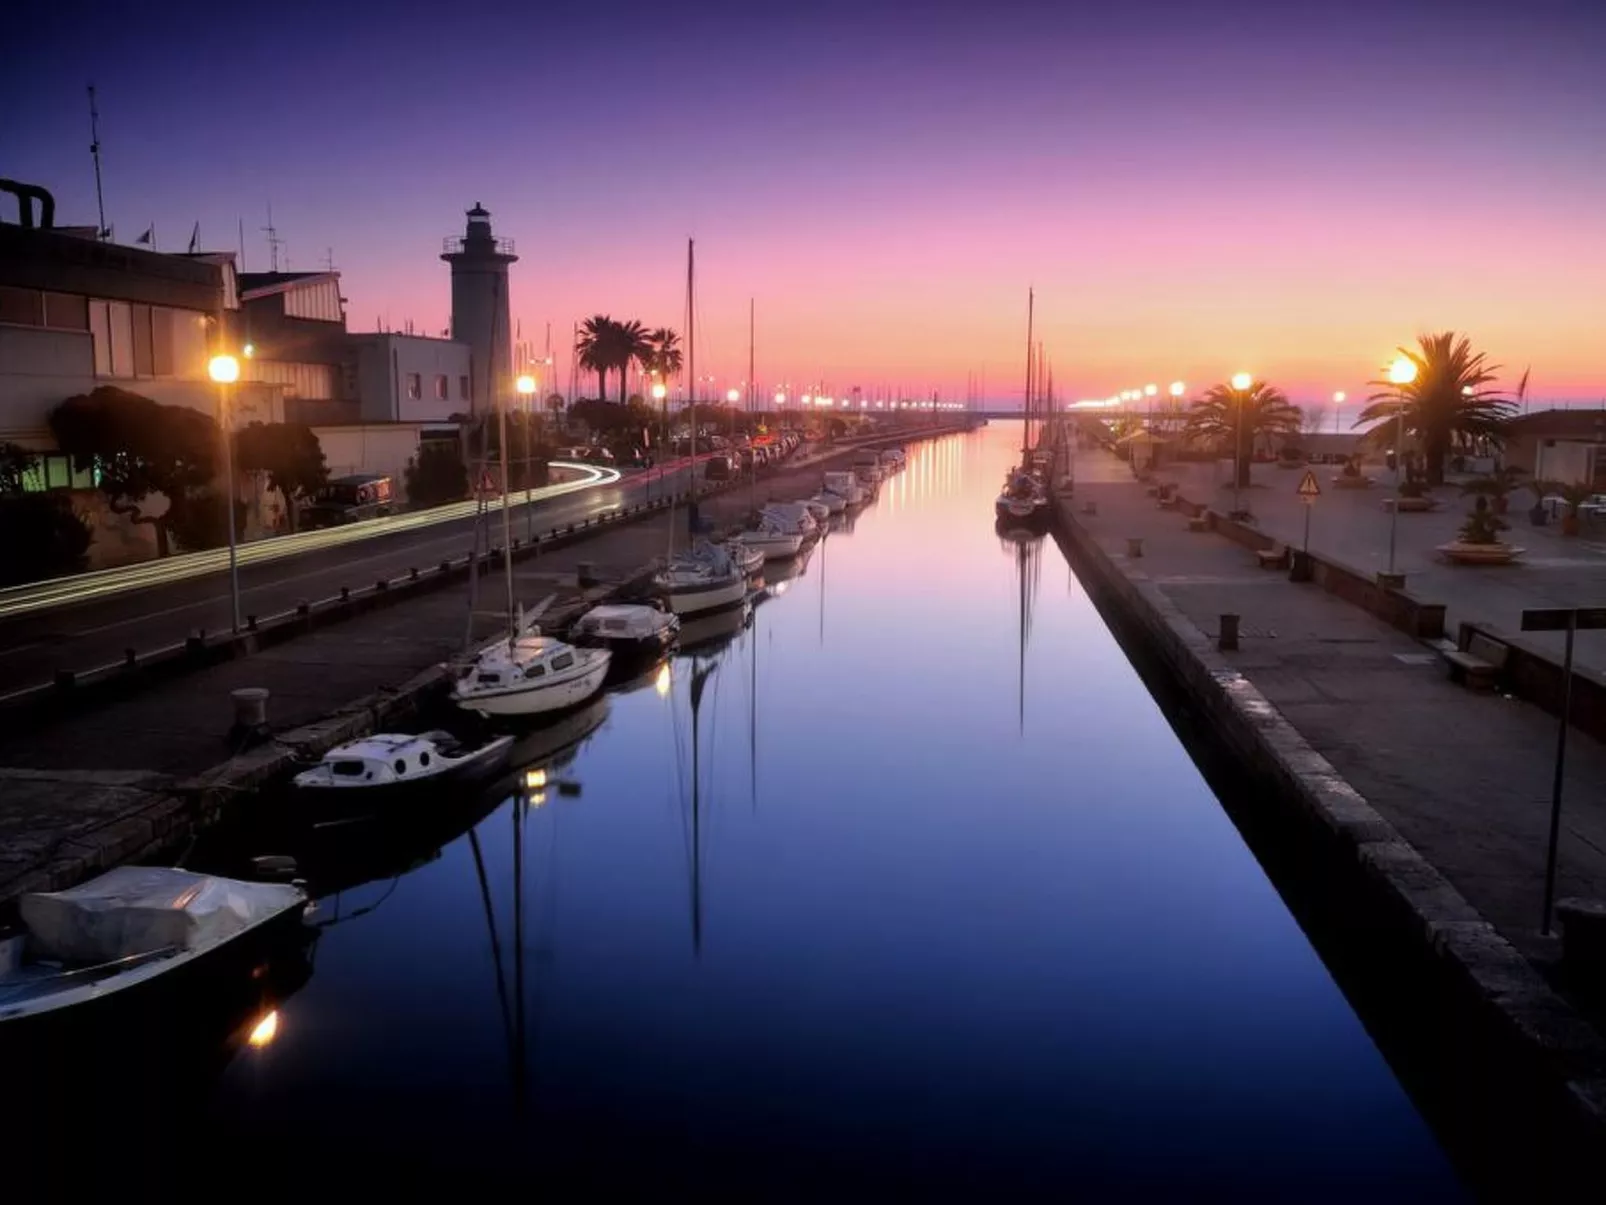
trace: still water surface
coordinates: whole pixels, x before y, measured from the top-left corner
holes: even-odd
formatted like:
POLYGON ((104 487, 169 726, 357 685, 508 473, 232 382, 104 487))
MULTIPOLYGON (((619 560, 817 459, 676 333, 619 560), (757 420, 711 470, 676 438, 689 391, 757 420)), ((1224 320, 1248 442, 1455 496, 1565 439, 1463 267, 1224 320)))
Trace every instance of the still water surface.
POLYGON ((855 1197, 879 1186, 926 1194, 1318 1201, 1461 1199, 1452 1175, 1426 1127, 1049 540, 1021 549, 994 534, 990 505, 1019 428, 998 427, 911 450, 910 464, 852 526, 827 538, 793 579, 772 585, 742 629, 606 700, 525 746, 548 782, 533 798, 464 803, 457 828, 364 868, 330 861, 310 873, 344 887, 323 897, 311 978, 281 1006, 277 1039, 226 1066, 207 1111, 216 1139, 275 1149, 286 1166, 417 1167, 529 1185, 588 1182, 855 1197))

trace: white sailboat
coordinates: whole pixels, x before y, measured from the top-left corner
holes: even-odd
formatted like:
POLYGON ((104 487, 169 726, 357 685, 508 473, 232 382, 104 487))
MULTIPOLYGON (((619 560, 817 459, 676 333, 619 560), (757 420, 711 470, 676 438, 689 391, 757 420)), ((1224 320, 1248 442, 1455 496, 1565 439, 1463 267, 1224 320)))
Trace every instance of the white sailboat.
MULTIPOLYGON (((747 590, 746 571, 735 563, 728 550, 701 540, 687 553, 677 556, 674 552, 674 508, 672 504, 668 528, 669 547, 665 568, 654 576, 654 585, 672 612, 682 617, 734 606, 745 599, 747 590)), ((694 301, 694 242, 688 239, 687 288, 687 378, 691 383, 690 428, 695 442, 697 429, 696 416, 694 301)), ((695 475, 691 487, 695 491, 695 475)))

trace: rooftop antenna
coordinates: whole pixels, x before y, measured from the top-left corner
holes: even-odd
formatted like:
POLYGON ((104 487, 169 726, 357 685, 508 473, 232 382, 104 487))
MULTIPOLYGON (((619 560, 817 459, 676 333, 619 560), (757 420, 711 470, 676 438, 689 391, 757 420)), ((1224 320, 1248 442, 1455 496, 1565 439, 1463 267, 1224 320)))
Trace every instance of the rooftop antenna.
POLYGON ((332 248, 326 248, 326 252, 323 263, 325 270, 331 272, 335 270, 334 258, 333 257, 332 248))
POLYGON ((267 225, 261 229, 267 236, 267 242, 270 254, 270 271, 276 274, 279 270, 279 249, 283 245, 273 224, 271 208, 271 202, 267 202, 267 225))
POLYGON ((92 83, 88 88, 92 140, 90 149, 93 158, 97 201, 98 220, 97 237, 98 241, 108 241, 111 232, 106 223, 104 205, 100 156, 100 143, 98 135, 98 112, 95 87, 92 83))

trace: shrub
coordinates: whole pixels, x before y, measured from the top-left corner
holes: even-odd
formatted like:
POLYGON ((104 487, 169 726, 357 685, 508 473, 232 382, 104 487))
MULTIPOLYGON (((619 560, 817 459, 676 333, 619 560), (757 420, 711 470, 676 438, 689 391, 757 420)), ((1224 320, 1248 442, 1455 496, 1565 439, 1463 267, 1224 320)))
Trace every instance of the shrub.
POLYGON ((74 510, 68 498, 61 494, 34 493, 0 498, 0 530, 5 532, 6 555, 0 558, 0 587, 81 572, 85 566, 86 554, 93 537, 89 524, 74 510))

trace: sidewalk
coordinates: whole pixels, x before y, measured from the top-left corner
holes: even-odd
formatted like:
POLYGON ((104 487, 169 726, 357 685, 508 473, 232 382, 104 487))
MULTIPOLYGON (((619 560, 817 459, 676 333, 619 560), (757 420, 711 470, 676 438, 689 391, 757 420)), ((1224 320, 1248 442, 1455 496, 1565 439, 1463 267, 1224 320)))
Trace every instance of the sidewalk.
MULTIPOLYGON (((1531 494, 1514 493, 1503 540, 1527 550, 1516 564, 1496 567, 1451 566, 1438 558, 1434 547, 1454 539, 1474 502, 1451 483, 1432 492, 1441 509, 1397 516, 1395 563, 1413 594, 1447 606, 1447 631, 1452 637, 1460 621, 1482 622, 1516 634, 1523 609, 1568 606, 1606 606, 1606 545, 1586 537, 1562 537, 1557 522, 1534 528, 1525 513, 1531 494)), ((1392 475, 1370 466, 1366 472, 1375 479, 1367 490, 1339 490, 1332 485, 1338 466, 1311 466, 1323 491, 1311 510, 1310 548, 1370 576, 1387 567, 1390 517, 1382 502, 1393 495, 1392 475)), ((1252 467, 1252 487, 1241 494, 1258 527, 1285 543, 1300 547, 1306 515, 1295 491, 1305 472, 1258 463, 1252 467)), ((1177 482, 1183 497, 1225 513, 1231 506, 1230 465, 1180 463, 1159 469, 1156 479, 1177 482)), ((1575 649, 1576 664, 1606 673, 1606 630, 1577 633, 1575 649)), ((1558 633, 1531 633, 1524 639, 1560 660, 1564 637, 1558 633)))
MULTIPOLYGON (((1159 510, 1124 464, 1101 452, 1083 452, 1077 460, 1076 520, 1128 574, 1143 574, 1201 630, 1214 636, 1223 612, 1241 616, 1240 650, 1223 654, 1363 796, 1511 942, 1531 957, 1553 958, 1555 942, 1538 936, 1556 721, 1535 707, 1453 685, 1436 655, 1406 635, 1312 585, 1291 584, 1284 573, 1259 569, 1251 552, 1211 534, 1189 533, 1180 513, 1159 510), (1141 562, 1126 557, 1129 536, 1144 539, 1141 562), (1079 513, 1090 500, 1099 507, 1096 517, 1079 513)), ((1575 731, 1570 738, 1557 896, 1606 897, 1606 748, 1575 731)), ((1484 575, 1455 569, 1456 588, 1440 595, 1465 617, 1502 599, 1491 587, 1469 584, 1484 575)), ((1566 570, 1529 569, 1560 591, 1598 571, 1606 597, 1606 571, 1570 563, 1566 570)), ((1265 528, 1282 536, 1283 514, 1257 491, 1253 502, 1265 528)), ((1291 493, 1301 474, 1282 473, 1291 493)), ((1406 520, 1444 521, 1441 515, 1412 515, 1406 520)), ((1414 585, 1431 595, 1434 578, 1414 585)), ((1415 535, 1416 557, 1427 540, 1415 535)))

